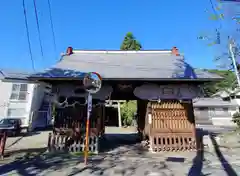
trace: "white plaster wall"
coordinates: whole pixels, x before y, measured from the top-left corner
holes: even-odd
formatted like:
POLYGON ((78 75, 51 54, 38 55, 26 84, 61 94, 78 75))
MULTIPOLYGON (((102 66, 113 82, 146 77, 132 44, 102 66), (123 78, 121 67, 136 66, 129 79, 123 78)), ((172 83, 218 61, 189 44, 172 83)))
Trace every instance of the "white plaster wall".
POLYGON ((6 115, 7 110, 10 96, 11 95, 12 83, 10 83, 2 82, 0 79, 0 118, 4 118, 6 115))
POLYGON ((42 118, 38 116, 39 114, 38 112, 42 104, 44 98, 45 90, 45 84, 35 84, 33 87, 32 94, 32 98, 29 103, 31 103, 30 107, 29 118, 31 124, 35 127, 39 127, 39 126, 43 127, 45 124, 45 119, 42 118))
POLYGON ((22 120, 22 124, 23 126, 27 126, 29 118, 28 120, 31 104, 30 100, 32 99, 32 90, 33 84, 28 84, 28 94, 26 100, 22 101, 12 100, 10 100, 10 98, 12 91, 12 87, 13 83, 27 83, 24 81, 11 81, 5 82, 1 81, 0 84, 0 90, 1 94, 0 99, 0 118, 4 118, 7 117, 7 112, 8 108, 21 108, 25 109, 25 113, 22 115, 14 118, 19 118, 22 120))
MULTIPOLYGON (((10 85, 8 92, 9 90, 9 95, 8 100, 9 104, 8 108, 24 108, 25 110, 25 114, 22 116, 18 116, 15 118, 20 118, 22 121, 22 127, 28 127, 29 125, 29 119, 31 112, 31 108, 32 98, 33 94, 34 84, 28 84, 28 92, 26 100, 11 100, 9 99, 11 94, 12 84, 14 83, 11 83, 11 87, 10 85)), ((7 111, 6 109, 5 116, 6 118, 7 116, 7 111)), ((20 83, 25 83, 23 82, 17 82, 20 83)))
POLYGON ((45 92, 45 85, 43 84, 38 84, 34 85, 32 92, 31 110, 32 111, 38 111, 41 106, 41 104, 42 104, 45 92))
POLYGON ((14 118, 20 118, 22 121, 22 127, 28 127, 31 115, 32 112, 38 110, 41 104, 42 97, 40 92, 42 91, 42 87, 41 86, 40 90, 35 88, 36 86, 36 84, 30 83, 26 81, 0 81, 0 119, 2 118, 6 118, 7 116, 7 112, 8 108, 23 108, 26 110, 25 111, 24 115, 18 116, 14 118), (28 87, 28 92, 26 100, 10 100, 10 98, 12 91, 12 86, 14 83, 21 84, 27 83, 28 87))
POLYGON ((212 119, 213 125, 220 126, 236 126, 236 124, 232 122, 232 116, 235 112, 238 112, 238 107, 234 108, 229 108, 228 112, 232 115, 231 116, 227 117, 212 117, 212 119))
POLYGON ((234 99, 234 100, 240 107, 240 99, 234 99))
POLYGON ((222 117, 220 118, 212 118, 213 125, 220 126, 235 126, 237 125, 232 122, 232 118, 226 117, 227 118, 222 117))

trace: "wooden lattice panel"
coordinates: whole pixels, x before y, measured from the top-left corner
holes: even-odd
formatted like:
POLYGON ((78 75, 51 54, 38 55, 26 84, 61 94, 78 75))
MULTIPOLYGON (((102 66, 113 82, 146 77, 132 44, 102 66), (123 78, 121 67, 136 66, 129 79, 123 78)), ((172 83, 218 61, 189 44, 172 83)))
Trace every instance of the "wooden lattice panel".
POLYGON ((152 119, 152 122, 150 126, 150 147, 153 151, 157 152, 162 151, 175 151, 192 150, 196 149, 195 127, 194 120, 193 112, 191 110, 191 103, 187 103, 183 104, 178 101, 172 101, 168 100, 160 103, 156 102, 151 102, 150 111, 152 119))
MULTIPOLYGON (((65 130, 66 134, 70 129, 71 131, 81 133, 86 131, 86 126, 85 128, 86 123, 87 113, 87 106, 82 105, 77 108, 73 108, 57 109, 56 112, 55 120, 54 125, 54 131, 64 133, 65 130)), ((93 129, 97 129, 96 134, 101 135, 99 134, 103 134, 104 128, 103 120, 104 118, 103 110, 104 106, 96 106, 94 107, 93 107, 90 119, 90 128, 93 129)))
POLYGON ((195 136, 191 133, 156 133, 155 135, 151 137, 151 141, 150 142, 152 151, 156 152, 167 151, 183 151, 187 150, 187 151, 196 149, 196 143, 195 136))
MULTIPOLYGON (((56 134, 49 133, 48 142, 48 151, 51 152, 63 151, 76 152, 83 152, 85 149, 85 135, 73 136, 66 135, 56 134)), ((91 135, 90 137, 89 135, 89 146, 88 151, 97 154, 99 151, 99 137, 95 135, 91 135)))
POLYGON ((194 128, 194 124, 190 120, 189 122, 188 112, 186 107, 187 106, 175 101, 165 101, 167 102, 157 103, 153 102, 151 106, 152 122, 152 131, 153 133, 164 132, 192 132, 194 128))

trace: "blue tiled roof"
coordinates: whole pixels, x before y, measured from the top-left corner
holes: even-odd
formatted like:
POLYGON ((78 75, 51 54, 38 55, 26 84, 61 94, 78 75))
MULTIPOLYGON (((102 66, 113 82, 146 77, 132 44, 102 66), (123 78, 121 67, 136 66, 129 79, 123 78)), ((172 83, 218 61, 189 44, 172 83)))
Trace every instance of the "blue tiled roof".
POLYGON ((0 69, 0 79, 11 79, 22 80, 26 80, 28 79, 28 75, 29 76, 33 73, 25 71, 24 71, 8 69, 0 69))
POLYGON ((85 75, 83 73, 92 72, 96 72, 100 74, 103 79, 150 79, 161 80, 168 79, 172 80, 176 79, 205 80, 218 80, 223 78, 216 74, 210 73, 206 71, 198 69, 194 69, 190 64, 186 63, 183 56, 175 56, 171 54, 167 53, 155 52, 145 52, 126 53, 119 51, 114 53, 110 51, 106 52, 92 52, 76 52, 69 56, 67 55, 63 56, 61 60, 54 66, 44 72, 34 74, 29 77, 56 78, 79 78, 85 75))
POLYGON ((50 69, 48 69, 42 72, 40 72, 30 75, 29 78, 80 78, 80 79, 84 78, 84 77, 86 73, 84 72, 76 71, 68 69, 52 68, 50 69))

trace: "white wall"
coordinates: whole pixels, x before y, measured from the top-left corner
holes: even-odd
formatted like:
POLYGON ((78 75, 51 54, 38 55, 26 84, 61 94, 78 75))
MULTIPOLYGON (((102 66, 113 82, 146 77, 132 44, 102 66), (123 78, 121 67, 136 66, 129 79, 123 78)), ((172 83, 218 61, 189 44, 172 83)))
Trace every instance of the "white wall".
POLYGON ((10 100, 10 98, 12 91, 12 87, 14 83, 20 84, 23 83, 23 84, 27 82, 22 81, 6 82, 1 81, 0 86, 1 97, 0 98, 0 105, 4 105, 5 106, 1 106, 0 111, 1 118, 3 118, 7 117, 7 113, 8 109, 13 108, 13 109, 18 108, 25 109, 24 114, 17 116, 14 117, 16 118, 20 118, 22 121, 22 125, 25 126, 28 124, 29 116, 29 114, 31 110, 31 104, 32 96, 33 84, 28 84, 28 93, 26 99, 27 100, 10 100))
POLYGON ((199 111, 199 107, 195 107, 194 110, 195 117, 196 119, 196 123, 202 124, 200 123, 208 121, 210 122, 214 125, 219 126, 235 126, 237 125, 232 122, 232 115, 236 112, 238 111, 238 107, 210 107, 212 108, 206 107, 202 107, 208 109, 199 111), (228 108, 228 112, 226 113, 225 113, 221 111, 220 112, 215 110, 215 108, 219 109, 220 108, 228 108), (214 110, 212 110, 213 108, 214 110))
POLYGON ((31 115, 32 112, 38 110, 40 107, 42 102, 43 96, 43 91, 44 89, 42 85, 35 84, 24 81, 10 81, 4 82, 6 81, 0 81, 0 118, 4 118, 7 117, 7 112, 9 108, 21 108, 25 109, 25 110, 24 114, 14 117, 16 118, 20 118, 22 121, 22 125, 23 127, 27 127, 29 126, 29 122, 31 115), (10 100, 10 98, 12 91, 12 87, 14 83, 19 84, 26 84, 27 82, 28 88, 26 100, 10 100))
POLYGON ((8 83, 2 82, 0 79, 0 118, 2 118, 6 116, 9 100, 11 93, 12 83, 8 83))
POLYGON ((220 118, 212 118, 213 125, 220 126, 236 126, 236 124, 232 122, 232 118, 225 117, 227 118, 222 117, 220 118))
POLYGON ((44 98, 45 90, 45 84, 36 84, 34 87, 33 91, 33 95, 31 103, 31 113, 29 115, 29 119, 31 119, 32 127, 33 129, 37 127, 43 127, 41 126, 45 125, 45 119, 44 119, 40 117, 38 112, 42 104, 44 98))
POLYGON ((229 108, 228 111, 231 115, 230 117, 212 117, 212 119, 213 125, 220 126, 236 126, 236 124, 232 122, 232 115, 236 112, 238 112, 238 107, 231 107, 233 108, 229 108))

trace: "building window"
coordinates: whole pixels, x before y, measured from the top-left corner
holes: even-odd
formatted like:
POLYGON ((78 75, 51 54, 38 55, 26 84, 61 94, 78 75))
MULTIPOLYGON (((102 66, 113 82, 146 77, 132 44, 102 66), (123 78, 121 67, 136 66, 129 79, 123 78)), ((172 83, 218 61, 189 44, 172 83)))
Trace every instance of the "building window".
POLYGON ((200 107, 199 110, 202 111, 208 111, 208 107, 200 107))
POLYGON ((222 108, 224 112, 228 112, 229 108, 222 108))
POLYGON ((230 112, 229 114, 229 108, 210 108, 210 113, 211 115, 217 117, 217 116, 221 117, 219 116, 225 116, 223 117, 228 116, 229 116, 230 112))
POLYGON ((27 93, 28 85, 26 84, 13 84, 12 87, 12 92, 10 98, 10 100, 25 100, 27 99, 27 95, 28 91, 27 93))
POLYGON ((25 113, 26 113, 25 109, 23 108, 9 108, 7 112, 7 116, 10 117, 22 117, 26 115, 25 113))
POLYGON ((231 100, 230 97, 226 97, 222 99, 225 101, 230 101, 231 100))

